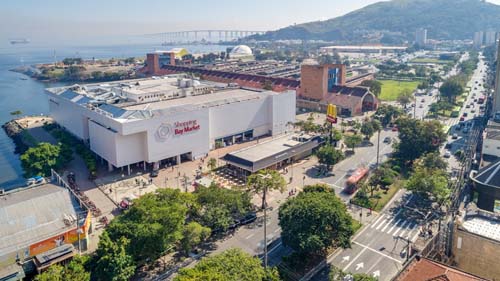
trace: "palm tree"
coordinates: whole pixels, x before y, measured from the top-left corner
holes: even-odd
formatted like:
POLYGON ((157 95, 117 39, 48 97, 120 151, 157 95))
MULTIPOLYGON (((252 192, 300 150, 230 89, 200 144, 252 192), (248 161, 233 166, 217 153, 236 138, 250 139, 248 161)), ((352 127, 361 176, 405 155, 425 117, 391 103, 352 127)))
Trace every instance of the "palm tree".
POLYGON ((247 179, 247 186, 251 192, 258 194, 258 193, 262 193, 262 209, 264 209, 266 205, 266 195, 267 191, 272 190, 278 190, 282 192, 286 189, 286 183, 285 179, 281 176, 279 172, 275 170, 269 170, 265 169, 251 175, 247 179))

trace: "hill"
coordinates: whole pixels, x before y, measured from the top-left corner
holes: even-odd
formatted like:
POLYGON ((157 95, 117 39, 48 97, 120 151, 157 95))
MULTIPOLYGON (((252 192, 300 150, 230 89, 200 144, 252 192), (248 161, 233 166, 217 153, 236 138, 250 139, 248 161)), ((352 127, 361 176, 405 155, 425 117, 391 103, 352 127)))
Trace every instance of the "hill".
POLYGON ((437 39, 472 39, 475 31, 491 29, 500 31, 500 6, 488 2, 477 0, 394 0, 385 2, 379 2, 338 17, 324 21, 319 21, 290 26, 258 36, 252 36, 258 40, 278 40, 295 39, 318 40, 331 40, 351 42, 364 42, 371 41, 392 44, 414 39, 414 35, 417 28, 426 28, 428 32, 428 38, 437 39))

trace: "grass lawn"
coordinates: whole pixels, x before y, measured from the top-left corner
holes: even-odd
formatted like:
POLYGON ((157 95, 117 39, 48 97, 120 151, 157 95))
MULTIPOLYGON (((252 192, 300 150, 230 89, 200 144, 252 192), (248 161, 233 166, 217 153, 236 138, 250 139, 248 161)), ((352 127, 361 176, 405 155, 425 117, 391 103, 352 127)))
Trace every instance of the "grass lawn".
POLYGON ((373 208, 373 210, 377 212, 381 211, 384 207, 389 201, 397 192, 401 187, 402 183, 402 182, 398 180, 393 184, 390 187, 387 191, 381 190, 379 190, 373 194, 375 195, 379 194, 380 198, 371 198, 369 199, 372 204, 373 208))
POLYGON ((419 83, 418 81, 407 81, 385 80, 379 80, 382 84, 381 95, 380 93, 379 99, 383 100, 384 101, 395 101, 401 92, 405 89, 407 89, 411 91, 414 91, 417 87, 419 83))

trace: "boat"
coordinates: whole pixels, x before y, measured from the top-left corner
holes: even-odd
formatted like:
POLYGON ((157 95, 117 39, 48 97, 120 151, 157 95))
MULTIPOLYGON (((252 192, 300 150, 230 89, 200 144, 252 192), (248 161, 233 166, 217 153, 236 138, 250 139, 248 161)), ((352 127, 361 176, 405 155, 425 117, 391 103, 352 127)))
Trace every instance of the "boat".
POLYGON ((30 43, 30 40, 26 38, 22 38, 18 39, 12 39, 10 40, 10 44, 26 44, 30 43))

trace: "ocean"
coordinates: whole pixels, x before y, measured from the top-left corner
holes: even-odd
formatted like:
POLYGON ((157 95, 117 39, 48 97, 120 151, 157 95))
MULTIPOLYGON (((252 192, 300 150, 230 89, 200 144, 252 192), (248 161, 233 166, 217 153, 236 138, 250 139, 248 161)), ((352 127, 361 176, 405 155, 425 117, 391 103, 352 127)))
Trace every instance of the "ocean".
MULTIPOLYGON (((174 47, 149 44, 108 45, 98 46, 37 46, 30 44, 19 44, 15 45, 0 45, 0 123, 3 124, 13 118, 9 112, 21 110, 24 115, 48 115, 48 100, 44 93, 44 88, 62 85, 58 83, 42 83, 34 80, 22 74, 8 70, 23 65, 30 65, 40 63, 51 63, 55 60, 59 61, 67 57, 80 57, 84 59, 100 59, 113 58, 144 57, 146 53, 156 50, 167 50, 174 47)), ((7 190, 24 185, 23 172, 18 155, 14 153, 15 146, 11 139, 6 135, 3 128, 0 132, 0 189, 7 190)), ((215 45, 187 45, 175 47, 183 47, 192 53, 200 53, 225 50, 227 46, 215 45)))

